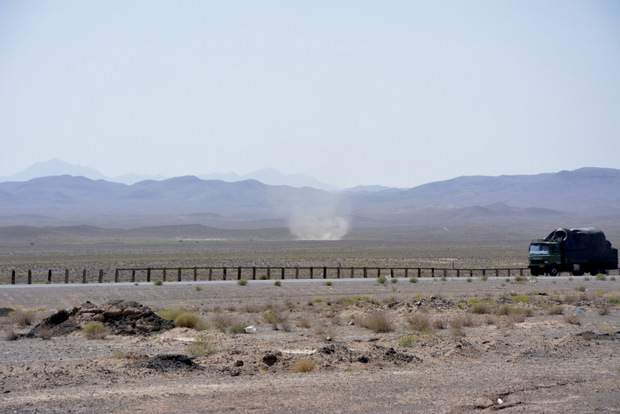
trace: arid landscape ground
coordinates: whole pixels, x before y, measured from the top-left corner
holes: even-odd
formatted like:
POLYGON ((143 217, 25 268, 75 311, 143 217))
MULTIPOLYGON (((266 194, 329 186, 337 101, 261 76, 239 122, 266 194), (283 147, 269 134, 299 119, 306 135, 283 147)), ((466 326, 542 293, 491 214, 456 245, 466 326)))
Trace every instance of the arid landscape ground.
POLYGON ((375 279, 283 280, 278 287, 273 280, 256 280, 240 286, 236 281, 96 284, 62 283, 41 284, 47 268, 96 271, 131 266, 268 265, 372 265, 524 267, 527 259, 522 243, 501 241, 405 243, 399 241, 269 242, 197 241, 169 242, 24 243, 4 246, 0 257, 0 308, 7 308, 0 318, 3 340, 0 344, 0 412, 32 413, 303 412, 505 412, 572 413, 620 411, 620 276, 615 272, 605 277, 502 277, 390 279, 381 284, 375 279), (21 275, 30 267, 38 285, 8 285, 8 271, 14 267, 21 275), (101 322, 102 331, 83 331, 91 322, 101 322))

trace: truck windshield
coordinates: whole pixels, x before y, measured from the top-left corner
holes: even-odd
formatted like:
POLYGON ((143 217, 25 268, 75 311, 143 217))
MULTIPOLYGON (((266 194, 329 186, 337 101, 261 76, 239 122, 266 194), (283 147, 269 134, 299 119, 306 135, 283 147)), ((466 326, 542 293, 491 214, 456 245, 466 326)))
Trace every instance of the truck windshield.
POLYGON ((530 254, 548 254, 549 252, 549 245, 543 244, 531 244, 530 247, 530 254))

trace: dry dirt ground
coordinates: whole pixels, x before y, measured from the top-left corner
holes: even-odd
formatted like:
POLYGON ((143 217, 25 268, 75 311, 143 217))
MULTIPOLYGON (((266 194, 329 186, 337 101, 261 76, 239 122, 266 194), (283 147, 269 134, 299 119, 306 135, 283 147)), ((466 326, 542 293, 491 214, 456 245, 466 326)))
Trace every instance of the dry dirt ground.
POLYGON ((0 318, 6 341, 0 342, 0 413, 98 413, 241 412, 246 413, 301 412, 368 413, 381 412, 460 412, 559 413, 620 412, 620 280, 541 277, 534 281, 490 277, 484 280, 420 278, 415 284, 406 279, 380 284, 375 280, 334 280, 330 287, 321 280, 283 281, 279 287, 272 281, 251 281, 243 287, 234 282, 139 284, 0 286, 0 306, 17 310, 0 318), (132 300, 164 315, 172 309, 198 316, 207 325, 204 331, 183 327, 145 333, 113 332, 111 324, 104 339, 86 339, 81 329, 57 334, 34 327, 61 309, 82 313, 77 328, 89 321, 82 304, 89 301, 95 306, 132 300), (256 333, 235 333, 249 325, 256 327, 256 333))

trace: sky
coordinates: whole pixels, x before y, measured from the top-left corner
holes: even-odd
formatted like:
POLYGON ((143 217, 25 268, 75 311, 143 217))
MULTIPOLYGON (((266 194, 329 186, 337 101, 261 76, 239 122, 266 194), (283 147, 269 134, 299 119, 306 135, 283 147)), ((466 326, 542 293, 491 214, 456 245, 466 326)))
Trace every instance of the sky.
POLYGON ((150 0, 34 1, 0 0, 0 176, 8 176, 52 158, 97 169, 108 177, 132 173, 171 176, 234 172, 241 175, 263 168, 275 168, 285 174, 301 173, 341 188, 365 185, 409 187, 464 175, 493 175, 534 174, 589 167, 620 168, 620 3, 616 0, 393 1, 335 0, 266 1, 150 0))

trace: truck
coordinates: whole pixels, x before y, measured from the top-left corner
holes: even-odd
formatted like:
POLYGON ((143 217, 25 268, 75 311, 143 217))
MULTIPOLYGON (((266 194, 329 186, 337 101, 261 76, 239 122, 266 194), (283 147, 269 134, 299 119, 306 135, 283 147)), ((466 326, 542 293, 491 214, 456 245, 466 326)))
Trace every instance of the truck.
POLYGON ((618 250, 612 247, 610 242, 606 239, 605 235, 600 229, 592 227, 570 229, 559 228, 550 233, 546 238, 532 241, 529 248, 529 268, 532 276, 537 276, 545 274, 555 276, 562 272, 570 272, 576 276, 580 276, 587 272, 593 275, 604 273, 611 269, 618 269, 618 250))

